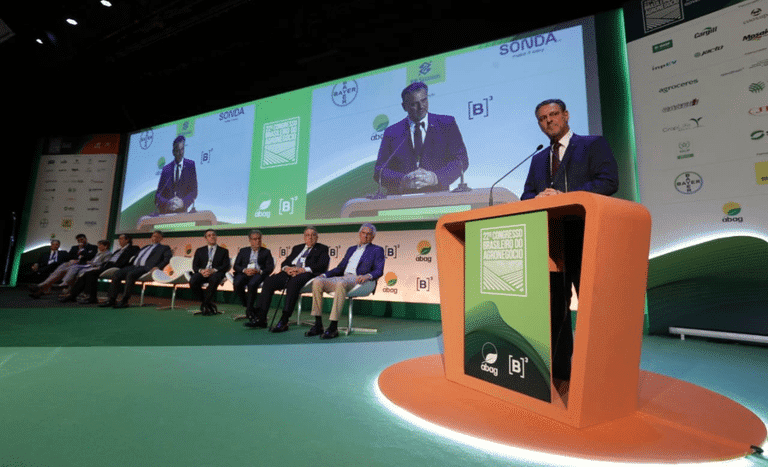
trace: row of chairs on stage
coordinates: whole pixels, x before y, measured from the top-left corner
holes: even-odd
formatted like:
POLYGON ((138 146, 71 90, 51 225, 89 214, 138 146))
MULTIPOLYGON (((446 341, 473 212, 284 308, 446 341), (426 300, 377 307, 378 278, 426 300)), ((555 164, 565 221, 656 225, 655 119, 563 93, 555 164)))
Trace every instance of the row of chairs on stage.
MULTIPOLYGON (((150 285, 172 287, 170 306, 161 307, 157 309, 168 309, 185 308, 175 306, 177 288, 188 288, 189 280, 192 275, 192 258, 173 256, 170 261, 171 275, 160 269, 145 274, 137 280, 142 286, 139 306, 143 306, 146 287, 150 285)), ((348 309, 348 325, 344 332, 348 335, 353 331, 364 333, 376 333, 377 329, 365 328, 352 328, 353 314, 353 303, 355 298, 365 297, 373 294, 376 288, 377 281, 369 281, 357 285, 347 293, 348 309)), ((105 271, 99 276, 100 280, 110 281, 119 268, 112 268, 105 271)), ((301 289, 301 295, 312 294, 312 279, 301 289)), ((297 306, 297 317, 296 324, 301 324, 302 300, 299 300, 297 306)), ((233 273, 229 271, 222 283, 228 280, 234 284, 233 273)), ((234 319, 245 319, 245 314, 235 315, 234 319)), ((230 263, 235 263, 233 258, 230 263)), ((257 291, 261 293, 261 288, 257 291)))

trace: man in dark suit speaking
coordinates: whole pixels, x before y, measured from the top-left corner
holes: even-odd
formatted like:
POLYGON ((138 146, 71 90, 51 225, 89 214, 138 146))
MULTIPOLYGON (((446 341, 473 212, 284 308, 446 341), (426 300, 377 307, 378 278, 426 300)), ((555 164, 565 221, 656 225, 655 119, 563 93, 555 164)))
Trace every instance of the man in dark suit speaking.
POLYGON ((266 317, 275 291, 285 289, 285 302, 281 319, 278 324, 283 323, 277 332, 288 329, 288 321, 300 296, 301 289, 312 278, 327 271, 330 259, 328 246, 318 243, 318 231, 313 227, 307 227, 304 232, 304 243, 294 246, 290 254, 281 264, 281 272, 271 276, 264 281, 253 317, 244 326, 263 329, 267 327, 266 317))
POLYGON ((587 191, 610 196, 618 190, 618 171, 616 162, 610 147, 602 136, 582 136, 574 134, 568 125, 569 115, 564 102, 558 99, 545 100, 537 106, 535 112, 540 128, 550 138, 550 146, 533 156, 521 200, 545 196, 549 196, 571 191, 587 191))
POLYGON ((375 281, 382 276, 385 263, 385 257, 383 247, 371 244, 376 234, 375 225, 366 222, 360 228, 358 245, 351 246, 338 266, 316 278, 312 283, 313 295, 313 305, 311 314, 315 317, 315 323, 305 335, 308 337, 320 335, 322 339, 329 339, 338 337, 337 325, 348 291, 358 284, 362 284, 369 281, 375 281), (333 305, 328 329, 324 331, 321 317, 324 292, 334 293, 333 305))
POLYGON ((378 155, 373 179, 380 182, 390 194, 415 193, 441 191, 447 191, 449 187, 468 167, 467 151, 455 119, 451 116, 428 113, 428 88, 424 82, 414 82, 402 91, 402 108, 407 112, 407 117, 387 128, 384 132, 378 155))
MULTIPOLYGON (((573 191, 586 191, 610 196, 618 190, 618 167, 610 147, 602 136, 582 136, 574 134, 568 124, 569 116, 565 103, 557 98, 541 102, 534 111, 540 127, 550 140, 550 146, 533 156, 521 200, 557 195, 573 191)), ((551 293, 552 299, 552 328, 553 356, 552 371, 555 378, 565 380, 570 379, 571 358, 573 347, 572 328, 570 311, 571 283, 579 291, 584 229, 584 218, 580 216, 566 216, 562 221, 562 240, 554 238, 549 241, 562 242, 564 253, 564 270, 562 275, 554 274, 551 293)))
POLYGON ((151 243, 140 250, 132 262, 119 270, 114 274, 109 288, 107 301, 98 306, 103 307, 126 308, 135 282, 143 275, 154 270, 163 268, 169 263, 173 253, 170 247, 161 243, 163 236, 161 231, 155 230, 151 237, 151 243), (122 300, 118 303, 116 300, 119 293, 122 280, 125 280, 122 300))
POLYGON ((258 288, 261 284, 274 270, 274 260, 269 249, 262 247, 262 233, 258 230, 252 230, 248 236, 250 246, 242 248, 238 253, 233 266, 234 272, 233 287, 246 309, 246 316, 249 320, 254 318, 254 305, 258 288))
POLYGON ((202 300, 200 309, 203 315, 214 315, 218 310, 213 302, 218 286, 223 280, 230 267, 230 261, 229 254, 227 249, 217 245, 217 234, 212 228, 205 231, 205 237, 207 245, 199 248, 195 252, 192 265, 193 274, 189 280, 190 288, 202 300), (207 289, 203 290, 202 285, 208 283, 207 289))
POLYGON ((162 169, 155 196, 155 203, 160 214, 177 213, 187 212, 196 199, 198 192, 195 164, 193 160, 184 158, 185 150, 185 137, 181 134, 173 141, 173 150, 174 160, 166 165, 162 169))

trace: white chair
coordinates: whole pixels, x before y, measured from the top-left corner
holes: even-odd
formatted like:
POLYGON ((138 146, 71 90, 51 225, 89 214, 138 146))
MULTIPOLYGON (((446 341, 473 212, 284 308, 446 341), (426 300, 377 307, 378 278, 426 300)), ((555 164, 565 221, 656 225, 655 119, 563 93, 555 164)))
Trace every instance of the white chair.
MULTIPOLYGON (((137 282, 141 283, 142 285, 141 297, 139 306, 143 306, 145 290, 147 283, 152 281, 152 272, 147 272, 147 273, 138 278, 137 282)), ((121 268, 114 267, 106 270, 102 272, 99 276, 99 280, 111 281, 114 276, 121 268)), ((135 257, 130 260, 133 261, 135 257)))
MULTIPOLYGON (((309 293, 311 297, 312 288, 312 284, 315 278, 312 278, 303 286, 299 294, 297 306, 297 316, 296 325, 301 325, 302 299, 303 296, 308 293, 309 293)), ((305 324, 311 325, 314 323, 306 323, 305 324)), ((285 289, 281 292, 285 293, 285 289)))
POLYGON ((164 271, 159 269, 154 271, 152 274, 153 281, 159 284, 167 284, 173 286, 171 302, 170 306, 156 308, 159 309, 169 309, 184 308, 175 306, 175 302, 176 292, 178 287, 188 283, 188 276, 186 273, 192 269, 192 259, 179 256, 173 256, 170 261, 170 265, 172 270, 172 275, 170 276, 164 271))
MULTIPOLYGON (((357 328, 353 327, 353 303, 355 298, 365 297, 374 293, 377 285, 377 281, 369 281, 355 285, 347 294, 346 299, 349 303, 348 308, 348 326, 345 328, 340 326, 340 329, 344 330, 346 335, 348 335, 353 332, 370 333, 378 333, 377 329, 373 328, 357 328)), ((312 278, 302 289, 302 294, 307 291, 311 292, 313 279, 312 278)), ((300 318, 301 308, 301 304, 299 299, 297 324, 301 323, 300 318)), ((329 293, 329 295, 333 297, 335 293, 329 293)))

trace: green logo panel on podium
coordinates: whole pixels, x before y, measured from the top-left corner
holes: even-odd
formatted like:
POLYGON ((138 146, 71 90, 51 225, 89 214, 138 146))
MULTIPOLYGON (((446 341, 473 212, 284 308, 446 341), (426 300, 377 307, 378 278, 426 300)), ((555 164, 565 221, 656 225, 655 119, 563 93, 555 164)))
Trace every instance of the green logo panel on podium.
POLYGON ((551 338, 549 284, 548 221, 546 212, 535 212, 507 217, 466 222, 465 275, 465 321, 464 366, 465 374, 551 403, 551 338))

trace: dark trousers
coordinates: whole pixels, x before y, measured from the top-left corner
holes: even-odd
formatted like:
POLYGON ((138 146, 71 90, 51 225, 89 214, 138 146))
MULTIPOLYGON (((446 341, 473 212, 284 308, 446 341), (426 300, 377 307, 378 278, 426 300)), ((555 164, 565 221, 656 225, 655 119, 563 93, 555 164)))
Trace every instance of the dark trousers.
POLYGON ((283 318, 287 319, 291 315, 300 296, 300 291, 307 282, 314 277, 314 274, 308 272, 292 277, 283 271, 267 278, 262 285, 262 291, 259 297, 256 309, 256 317, 261 320, 265 320, 271 304, 272 298, 276 290, 286 290, 285 299, 285 303, 283 309, 283 318))
POLYGON ((125 283, 122 301, 127 302, 131 295, 133 287, 138 278, 147 273, 151 269, 146 266, 140 266, 130 265, 122 268, 116 272, 112 279, 108 294, 108 299, 111 301, 115 301, 119 293, 119 289, 121 285, 121 281, 125 279, 125 283))
POLYGON ((210 304, 214 300, 217 289, 225 277, 226 271, 218 271, 205 278, 200 272, 198 272, 193 274, 189 281, 190 288, 200 299, 203 304, 210 304), (202 285, 207 283, 208 287, 204 290, 202 289, 202 285))
POLYGON ((562 237, 564 252, 564 271, 560 273, 550 273, 551 308, 552 352, 552 371, 555 378, 563 380, 569 380, 571 371, 571 360, 573 352, 573 341, 572 320, 570 311, 571 291, 571 283, 579 293, 584 231, 584 218, 576 216, 568 216, 563 221, 562 237))
POLYGON ((62 263, 52 263, 39 266, 38 271, 30 273, 28 280, 35 283, 39 283, 42 282, 50 276, 50 274, 62 263))
POLYGON ((254 274, 253 276, 249 276, 243 273, 236 273, 233 280, 233 287, 236 294, 241 300, 244 307, 246 307, 246 315, 250 317, 254 312, 253 308, 257 295, 257 290, 260 285, 264 281, 264 277, 260 274, 254 274))

